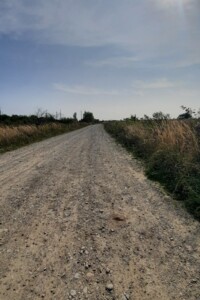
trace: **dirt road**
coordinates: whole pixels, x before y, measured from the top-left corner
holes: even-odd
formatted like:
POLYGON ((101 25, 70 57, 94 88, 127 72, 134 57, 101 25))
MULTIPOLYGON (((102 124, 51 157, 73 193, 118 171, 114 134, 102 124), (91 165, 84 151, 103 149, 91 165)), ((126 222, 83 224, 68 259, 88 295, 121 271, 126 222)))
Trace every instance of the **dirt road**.
POLYGON ((1 226, 0 233, 1 267, 0 300, 37 299, 89 299, 94 300, 115 299, 123 300, 132 299, 137 300, 150 299, 154 300, 171 299, 200 299, 200 225, 181 209, 176 207, 172 200, 163 193, 157 186, 146 179, 138 163, 109 137, 101 125, 95 125, 22 148, 0 156, 0 200, 1 226))

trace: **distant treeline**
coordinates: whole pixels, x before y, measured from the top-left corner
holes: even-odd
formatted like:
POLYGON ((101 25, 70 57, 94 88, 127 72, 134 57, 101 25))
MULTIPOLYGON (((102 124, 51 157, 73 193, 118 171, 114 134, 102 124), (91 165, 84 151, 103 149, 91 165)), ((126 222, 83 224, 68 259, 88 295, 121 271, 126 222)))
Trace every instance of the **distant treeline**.
POLYGON ((137 157, 143 161, 146 173, 150 179, 160 182, 175 199, 183 201, 186 208, 191 213, 200 221, 200 119, 197 114, 193 119, 192 113, 188 118, 188 115, 179 117, 173 120, 165 117, 160 112, 154 114, 153 118, 147 117, 141 120, 134 117, 128 118, 122 121, 111 121, 105 123, 105 129, 111 134, 124 146, 137 157))
POLYGON ((60 117, 59 119, 53 115, 46 112, 41 112, 35 115, 28 115, 30 116, 24 115, 14 115, 0 114, 0 125, 10 125, 14 126, 23 125, 42 125, 51 123, 55 123, 70 124, 79 122, 90 123, 97 123, 100 121, 96 119, 95 119, 92 113, 88 112, 84 112, 82 120, 78 121, 77 118, 77 114, 75 113, 74 112, 73 117, 60 117))
POLYGON ((32 115, 28 116, 24 115, 12 115, 10 116, 5 114, 1 114, 3 115, 0 115, 0 124, 5 125, 40 125, 54 122, 55 123, 63 123, 67 124, 75 122, 77 122, 78 121, 73 118, 62 118, 58 120, 54 116, 47 114, 49 115, 44 116, 40 116, 32 115))

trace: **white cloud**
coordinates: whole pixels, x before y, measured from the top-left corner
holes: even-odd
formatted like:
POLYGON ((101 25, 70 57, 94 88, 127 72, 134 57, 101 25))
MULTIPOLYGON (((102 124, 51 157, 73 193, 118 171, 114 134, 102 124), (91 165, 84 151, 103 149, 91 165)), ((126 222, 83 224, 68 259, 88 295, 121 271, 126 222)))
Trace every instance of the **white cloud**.
POLYGON ((61 92, 68 93, 76 95, 85 96, 109 96, 120 97, 120 99, 124 97, 130 97, 135 96, 142 97, 144 92, 140 89, 136 89, 131 86, 127 88, 115 89, 110 89, 108 90, 90 86, 84 85, 74 85, 70 86, 65 84, 59 83, 54 83, 53 86, 54 89, 61 92))
POLYGON ((191 47, 200 50, 199 31, 199 15, 198 10, 200 6, 199 0, 144 0, 138 1, 122 0, 103 0, 99 1, 87 0, 50 0, 46 1, 36 0, 32 2, 24 0, 8 0, 0 3, 0 33, 5 34, 13 34, 19 36, 37 40, 41 43, 87 46, 96 46, 113 45, 125 48, 136 53, 160 56, 170 53, 185 52, 186 57, 191 51, 191 47), (178 3, 182 3, 182 8, 184 12, 184 21, 178 9, 178 3), (158 7, 169 6, 170 3, 177 3, 172 8, 158 9, 158 7))
POLYGON ((87 61, 85 64, 92 67, 103 67, 107 66, 120 68, 123 67, 131 67, 136 63, 140 62, 141 60, 141 58, 132 56, 126 56, 128 57, 122 56, 120 57, 112 57, 102 60, 95 60, 87 61))
MULTIPOLYGON (((171 64, 171 67, 179 68, 192 67, 190 66, 200 65, 200 57, 193 55, 193 56, 186 58, 181 60, 181 59, 176 61, 175 63, 171 64)), ((169 63, 168 66, 170 65, 169 63)))
POLYGON ((157 6, 166 8, 174 8, 178 6, 179 7, 187 7, 193 5, 195 5, 196 1, 197 0, 152 0, 157 6))
POLYGON ((134 82, 133 85, 134 88, 141 90, 154 89, 158 90, 163 89, 169 89, 176 88, 181 86, 181 83, 179 82, 174 82, 169 80, 165 78, 161 78, 153 81, 139 81, 139 80, 134 82))
POLYGON ((81 85, 69 86, 62 84, 58 83, 54 83, 56 84, 53 84, 54 89, 67 93, 83 95, 89 95, 93 96, 102 95, 115 96, 119 95, 119 91, 115 90, 108 90, 100 89, 93 87, 85 86, 81 85))

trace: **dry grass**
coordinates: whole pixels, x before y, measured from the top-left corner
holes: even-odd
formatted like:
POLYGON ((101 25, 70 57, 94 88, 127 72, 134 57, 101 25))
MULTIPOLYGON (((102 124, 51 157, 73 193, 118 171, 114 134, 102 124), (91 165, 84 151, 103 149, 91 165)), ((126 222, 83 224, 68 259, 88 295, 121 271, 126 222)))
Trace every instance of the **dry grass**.
POLYGON ((49 124, 40 125, 38 126, 34 125, 30 125, 8 126, 1 126, 0 129, 0 152, 3 152, 17 148, 17 147, 25 145, 35 141, 41 140, 45 138, 73 130, 82 127, 80 124, 76 123, 67 125, 55 123, 51 123, 49 124))
POLYGON ((131 125, 128 125, 123 128, 129 137, 138 137, 145 144, 153 147, 153 151, 155 151, 163 149, 171 151, 175 151, 179 152, 179 154, 183 155, 187 155, 188 159, 193 159, 194 156, 198 155, 200 150, 197 136, 194 127, 188 122, 176 120, 167 120, 169 121, 157 122, 151 123, 150 125, 144 122, 138 122, 131 125))
POLYGON ((173 194, 175 198, 185 201, 186 206, 190 212, 200 219, 200 130, 200 126, 193 120, 142 120, 144 121, 126 122, 110 122, 105 125, 106 129, 113 135, 124 145, 137 156, 145 161, 146 169, 146 174, 152 179, 160 182, 166 187, 169 192, 173 194))
POLYGON ((26 126, 21 125, 23 126, 12 127, 8 126, 2 127, 0 127, 0 144, 3 145, 7 144, 7 145, 16 141, 20 138, 27 138, 27 136, 34 136, 32 135, 36 134, 37 130, 36 126, 30 126, 26 125, 26 126))

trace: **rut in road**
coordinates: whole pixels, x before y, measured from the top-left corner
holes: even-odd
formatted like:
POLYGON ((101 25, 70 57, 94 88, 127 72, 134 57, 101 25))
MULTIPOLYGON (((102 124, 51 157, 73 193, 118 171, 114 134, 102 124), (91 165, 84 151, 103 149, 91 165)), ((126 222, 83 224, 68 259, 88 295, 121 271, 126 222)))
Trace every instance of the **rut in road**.
POLYGON ((1 267, 0 300, 23 299, 89 299, 93 300, 116 299, 122 300, 131 299, 137 300, 188 299, 200 299, 200 225, 163 192, 158 186, 146 179, 138 162, 113 141, 104 130, 102 125, 94 125, 10 152, 0 156, 0 179, 1 227, 0 231, 1 267))

